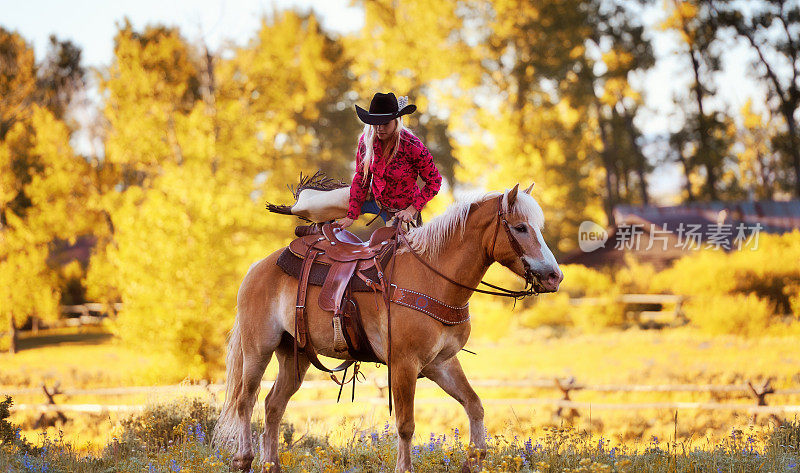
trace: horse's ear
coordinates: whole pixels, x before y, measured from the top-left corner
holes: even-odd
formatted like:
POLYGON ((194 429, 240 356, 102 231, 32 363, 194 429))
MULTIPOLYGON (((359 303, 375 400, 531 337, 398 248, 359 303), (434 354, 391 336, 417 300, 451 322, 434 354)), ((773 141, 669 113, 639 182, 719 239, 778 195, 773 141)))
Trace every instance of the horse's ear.
POLYGON ((519 186, 519 184, 515 185, 507 194, 507 205, 509 209, 512 207, 516 200, 519 186))
POLYGON ((523 191, 526 194, 530 195, 531 192, 534 186, 534 183, 532 183, 528 188, 523 191))

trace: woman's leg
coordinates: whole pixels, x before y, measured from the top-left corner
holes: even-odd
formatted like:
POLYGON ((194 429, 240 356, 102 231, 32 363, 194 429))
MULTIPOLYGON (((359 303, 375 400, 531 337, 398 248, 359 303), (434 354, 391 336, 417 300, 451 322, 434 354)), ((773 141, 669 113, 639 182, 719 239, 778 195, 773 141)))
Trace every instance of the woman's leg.
POLYGON ((374 199, 371 200, 368 200, 363 203, 361 209, 361 214, 367 215, 365 214, 378 215, 382 219, 385 224, 388 221, 389 217, 388 213, 384 210, 380 208, 374 199))

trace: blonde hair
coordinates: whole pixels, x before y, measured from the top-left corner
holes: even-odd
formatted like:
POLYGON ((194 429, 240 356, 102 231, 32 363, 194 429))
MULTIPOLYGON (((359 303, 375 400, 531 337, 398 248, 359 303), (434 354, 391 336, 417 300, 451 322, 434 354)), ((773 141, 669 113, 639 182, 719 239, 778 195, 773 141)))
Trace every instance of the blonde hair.
MULTIPOLYGON (((373 146, 376 134, 374 125, 365 124, 364 128, 360 137, 359 142, 363 139, 365 147, 365 152, 361 162, 363 177, 362 183, 366 185, 370 167, 374 160, 374 153, 373 146)), ((413 136, 413 132, 404 126, 402 116, 395 119, 397 125, 393 137, 393 148, 392 153, 387 162, 391 162, 397 154, 401 138, 404 131, 413 136)))

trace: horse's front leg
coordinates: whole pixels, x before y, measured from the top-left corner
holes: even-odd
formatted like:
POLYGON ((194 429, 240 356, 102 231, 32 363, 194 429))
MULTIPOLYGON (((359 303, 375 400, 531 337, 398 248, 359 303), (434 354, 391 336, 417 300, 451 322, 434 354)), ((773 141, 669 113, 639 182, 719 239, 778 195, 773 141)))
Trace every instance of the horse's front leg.
POLYGON ((392 392, 394 399, 395 414, 398 437, 397 460, 395 473, 402 473, 413 471, 411 456, 411 444, 415 428, 414 415, 414 400, 418 369, 409 363, 395 362, 392 366, 392 392))
POLYGON ((422 370, 422 374, 433 381, 463 406, 467 414, 470 425, 470 438, 471 450, 468 458, 462 467, 462 472, 470 472, 479 471, 487 450, 484 421, 484 411, 481 401, 471 386, 465 375, 458 359, 455 356, 443 362, 435 365, 428 365, 422 370))

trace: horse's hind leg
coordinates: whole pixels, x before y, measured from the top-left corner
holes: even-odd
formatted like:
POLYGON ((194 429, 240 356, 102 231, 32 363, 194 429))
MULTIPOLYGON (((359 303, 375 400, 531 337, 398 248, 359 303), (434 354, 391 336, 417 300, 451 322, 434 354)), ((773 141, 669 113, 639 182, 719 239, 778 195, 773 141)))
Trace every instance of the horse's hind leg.
POLYGON ((427 366, 421 373, 433 381, 463 406, 467 414, 470 424, 470 443, 473 448, 468 458, 462 467, 462 472, 472 472, 480 470, 482 461, 486 451, 486 444, 484 420, 484 410, 481 402, 465 375, 458 359, 454 356, 440 364, 427 366))
POLYGON ((258 393, 263 375, 272 356, 272 352, 261 354, 256 351, 247 349, 245 344, 243 351, 242 379, 241 392, 236 401, 235 407, 236 411, 237 423, 239 430, 236 434, 238 439, 238 448, 233 460, 233 467, 240 470, 249 471, 254 457, 252 447, 251 421, 253 409, 258 393))
POLYGON ((281 472, 278 454, 280 423, 285 411, 288 402, 291 397, 299 388, 309 366, 309 362, 303 353, 298 353, 298 361, 296 366, 293 348, 293 340, 289 337, 284 337, 276 352, 279 363, 279 372, 276 380, 265 400, 265 430, 263 434, 261 444, 263 461, 265 466, 263 471, 270 473, 281 472), (299 368, 299 380, 296 369, 299 368))

